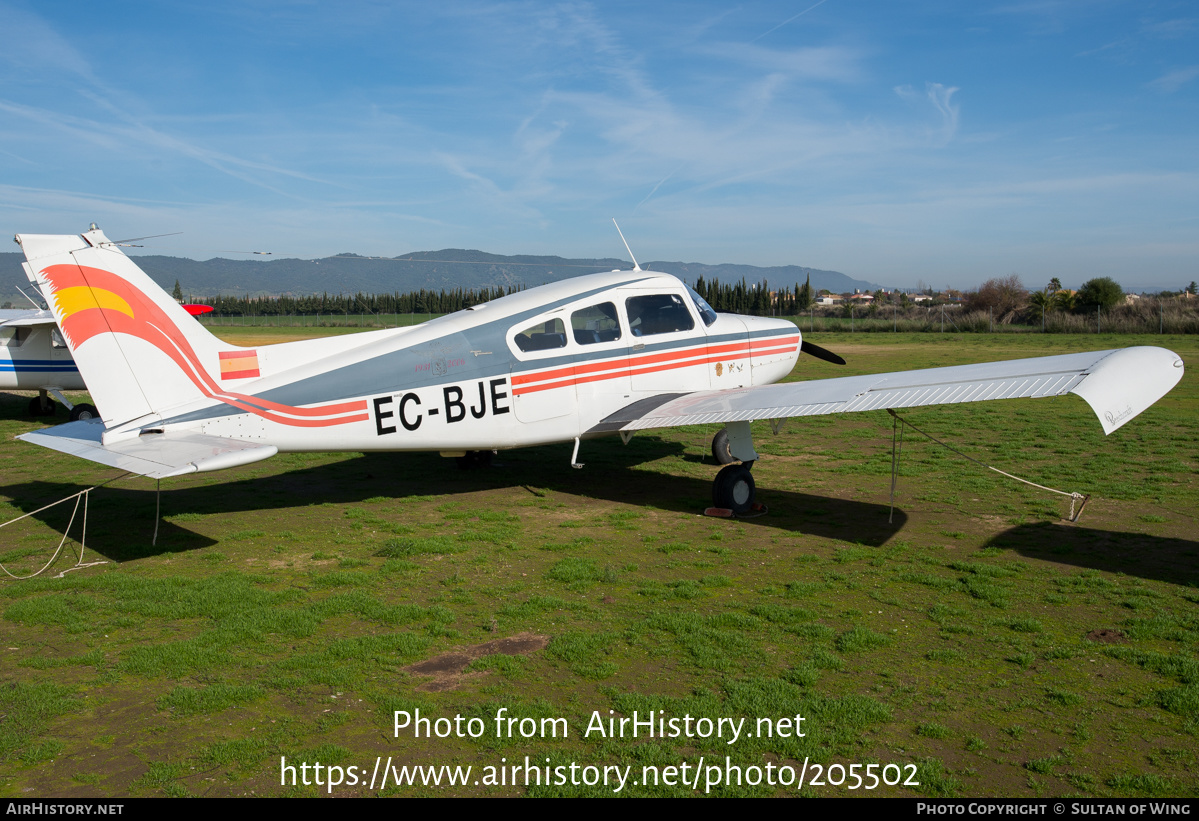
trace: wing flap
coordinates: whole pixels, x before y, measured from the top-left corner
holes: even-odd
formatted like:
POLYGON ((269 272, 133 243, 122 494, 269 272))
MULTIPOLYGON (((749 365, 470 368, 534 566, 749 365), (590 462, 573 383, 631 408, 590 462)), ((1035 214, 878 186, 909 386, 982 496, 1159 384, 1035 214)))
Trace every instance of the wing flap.
POLYGON ((105 427, 100 419, 74 422, 20 435, 16 438, 61 452, 155 479, 228 468, 269 458, 278 452, 276 446, 229 439, 191 432, 146 433, 136 438, 106 445, 101 442, 105 427))
POLYGON ((1124 349, 930 369, 779 384, 720 391, 702 391, 680 396, 654 406, 632 405, 611 416, 592 429, 594 433, 762 419, 769 419, 1017 398, 1040 398, 1073 392, 1086 399, 1098 416, 1108 434, 1153 404, 1180 381, 1184 368, 1179 356, 1163 348, 1137 347, 1124 349))

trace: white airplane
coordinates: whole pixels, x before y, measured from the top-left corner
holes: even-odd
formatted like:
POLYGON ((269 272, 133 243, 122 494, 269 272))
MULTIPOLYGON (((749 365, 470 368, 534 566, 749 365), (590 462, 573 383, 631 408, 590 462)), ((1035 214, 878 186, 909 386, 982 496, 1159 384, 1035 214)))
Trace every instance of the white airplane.
POLYGON ((88 403, 72 404, 61 392, 65 390, 86 390, 86 386, 57 327, 53 314, 45 309, 0 310, 0 390, 36 390, 40 394, 29 401, 30 416, 46 416, 55 414, 55 407, 49 396, 54 396, 69 410, 71 420, 95 418, 99 413, 88 403))
POLYGON ((95 227, 82 235, 18 235, 28 276, 46 298, 102 417, 24 434, 21 439, 155 479, 234 467, 290 451, 436 451, 460 457, 523 446, 574 442, 573 464, 577 464, 580 440, 653 428, 724 423, 713 449, 729 462, 714 478, 714 505, 744 514, 754 506, 753 462, 758 458, 749 427, 752 420, 1076 393, 1090 404, 1109 434, 1168 393, 1183 375, 1183 362, 1171 350, 1143 347, 885 374, 775 384, 791 371, 802 351, 836 361, 837 356, 802 340, 798 327, 785 320, 718 313, 677 277, 639 269, 590 275, 534 288, 408 328, 250 348, 225 344, 197 323, 95 227))

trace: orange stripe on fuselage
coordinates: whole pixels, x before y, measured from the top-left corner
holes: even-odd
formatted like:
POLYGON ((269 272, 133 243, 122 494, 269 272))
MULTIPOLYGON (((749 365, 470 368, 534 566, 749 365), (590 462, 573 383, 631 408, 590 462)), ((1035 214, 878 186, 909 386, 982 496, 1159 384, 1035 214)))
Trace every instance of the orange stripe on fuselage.
POLYGON ((751 357, 782 353, 792 353, 798 348, 798 335, 761 341, 751 340, 712 346, 695 346, 678 350, 623 359, 615 359, 579 366, 567 366, 547 371, 512 377, 513 393, 519 395, 604 380, 709 364, 726 359, 729 354, 747 354, 751 357))

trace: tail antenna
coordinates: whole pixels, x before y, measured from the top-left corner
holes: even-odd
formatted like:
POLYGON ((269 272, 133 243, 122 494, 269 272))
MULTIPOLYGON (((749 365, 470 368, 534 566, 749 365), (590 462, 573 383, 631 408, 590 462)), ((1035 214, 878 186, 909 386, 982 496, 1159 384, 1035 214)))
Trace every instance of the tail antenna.
POLYGON ((634 271, 641 272, 642 270, 636 260, 615 219, 614 217, 612 220, 628 252, 630 257, 634 263, 634 271))

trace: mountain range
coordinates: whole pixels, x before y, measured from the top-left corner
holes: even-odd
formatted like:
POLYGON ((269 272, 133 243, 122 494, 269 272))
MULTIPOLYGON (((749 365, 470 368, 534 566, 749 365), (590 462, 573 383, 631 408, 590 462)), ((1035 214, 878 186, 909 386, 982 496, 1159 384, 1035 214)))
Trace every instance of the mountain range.
MULTIPOLYGON (((356 293, 380 293, 521 286, 530 287, 589 273, 630 268, 628 261, 614 258, 572 259, 553 256, 499 255, 473 250, 449 249, 429 252, 416 252, 393 258, 366 257, 350 253, 319 259, 238 260, 215 258, 204 261, 157 255, 137 255, 132 259, 169 293, 177 280, 186 296, 200 298, 211 295, 262 296, 356 293)), ((646 269, 673 274, 692 284, 700 277, 732 284, 744 278, 751 283, 767 280, 772 287, 801 285, 810 274, 812 290, 826 289, 834 293, 877 289, 877 284, 851 278, 841 273, 793 265, 770 267, 654 261, 642 266, 646 269)), ((28 286, 20 264, 25 259, 21 253, 0 253, 0 298, 20 308, 28 304, 16 288, 28 286)))

